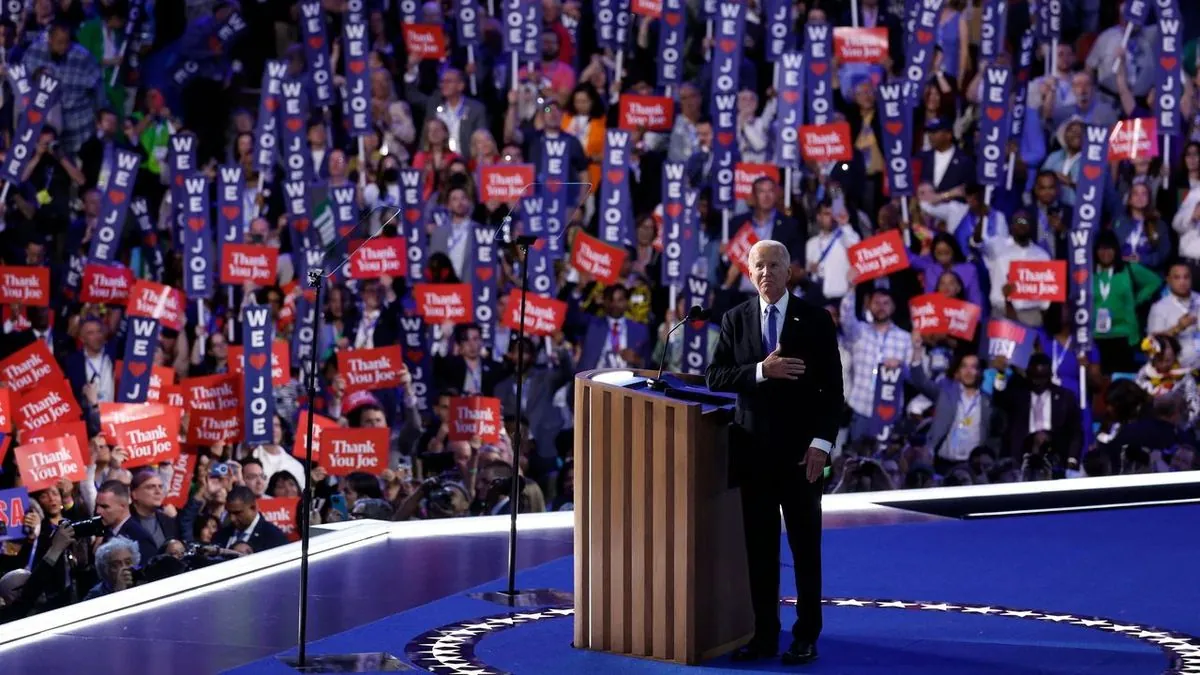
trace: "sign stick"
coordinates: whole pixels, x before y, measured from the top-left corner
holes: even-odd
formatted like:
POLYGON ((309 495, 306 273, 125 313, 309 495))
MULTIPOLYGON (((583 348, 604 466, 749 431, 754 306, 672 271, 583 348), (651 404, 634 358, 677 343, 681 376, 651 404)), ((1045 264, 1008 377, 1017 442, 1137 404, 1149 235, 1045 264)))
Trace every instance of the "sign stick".
POLYGON ((784 167, 784 193, 785 209, 789 211, 789 214, 792 206, 792 168, 788 167, 784 167))
POLYGON ((730 220, 730 209, 722 209, 722 243, 728 243, 730 238, 729 234, 730 220))
POLYGON ((233 313, 235 298, 234 287, 231 285, 227 287, 227 302, 228 312, 226 324, 227 331, 226 332, 228 341, 233 342, 235 337, 235 333, 233 317, 233 313))
POLYGON ((360 191, 365 188, 367 179, 367 167, 365 147, 365 137, 361 136, 358 139, 358 174, 360 191))
MULTIPOLYGON (((197 326, 205 326, 206 322, 205 317, 205 312, 204 301, 202 298, 197 300, 197 326)), ((202 358, 205 356, 206 345, 205 340, 201 339, 198 345, 199 353, 202 358)))
POLYGON ((510 89, 514 91, 518 89, 519 83, 519 55, 515 50, 511 55, 510 67, 511 75, 510 89))
MULTIPOLYGON (((1133 23, 1127 23, 1125 27, 1121 43, 1122 50, 1126 49, 1129 41, 1131 38, 1134 27, 1133 23)), ((1114 59, 1112 71, 1114 73, 1118 72, 1121 58, 1114 59)))
POLYGON ((992 197, 994 186, 988 184, 985 188, 984 201, 987 206, 991 206, 992 197))
MULTIPOLYGON (((710 18, 706 23, 706 39, 711 42, 714 34, 714 21, 710 18)), ((711 61, 712 55, 712 50, 711 47, 705 51, 705 62, 711 61)))
POLYGON ((676 307, 678 292, 678 288, 676 284, 671 284, 669 287, 669 302, 668 306, 670 310, 674 310, 676 307))
MULTIPOLYGON (((1164 167, 1169 167, 1171 154, 1170 149, 1170 135, 1165 135, 1163 139, 1163 153, 1162 155, 1164 167)), ((1169 169, 1164 173, 1163 182, 1163 189, 1169 189, 1170 173, 1169 169)))
POLYGON ((901 206, 902 218, 902 222, 911 225, 907 198, 902 197, 900 202, 901 206))
POLYGON ((1006 190, 1012 190, 1015 170, 1015 153, 1010 153, 1008 159, 1006 175, 1006 190))
POLYGON ((615 104, 619 102, 623 70, 624 54, 623 50, 618 50, 615 56, 614 73, 613 84, 610 95, 611 103, 615 104))
MULTIPOLYGON (((477 96, 477 84, 476 75, 473 68, 469 78, 470 90, 472 96, 477 96)), ((467 61, 468 65, 473 66, 475 63, 474 45, 467 45, 467 61)))
POLYGON ((851 0, 851 11, 852 27, 857 28, 859 27, 859 9, 857 0, 851 0))

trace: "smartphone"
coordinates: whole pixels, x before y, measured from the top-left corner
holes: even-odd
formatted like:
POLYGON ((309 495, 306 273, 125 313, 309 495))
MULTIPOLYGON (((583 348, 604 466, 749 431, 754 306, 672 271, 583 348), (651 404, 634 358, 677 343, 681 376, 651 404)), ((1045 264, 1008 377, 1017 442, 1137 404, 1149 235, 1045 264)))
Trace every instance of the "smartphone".
POLYGON ((330 506, 332 510, 336 511, 342 515, 344 519, 349 519, 349 515, 345 497, 341 492, 333 494, 330 498, 330 506))

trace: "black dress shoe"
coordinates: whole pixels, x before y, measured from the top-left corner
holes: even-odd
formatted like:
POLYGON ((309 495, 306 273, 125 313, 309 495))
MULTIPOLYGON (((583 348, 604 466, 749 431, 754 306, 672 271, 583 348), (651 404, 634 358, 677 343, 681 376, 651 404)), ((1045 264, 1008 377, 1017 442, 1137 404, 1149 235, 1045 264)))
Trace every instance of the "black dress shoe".
POLYGON ((786 665, 797 665, 809 663, 816 660, 818 656, 817 650, 814 643, 806 642, 795 640, 781 658, 782 663, 786 665))
POLYGON ((776 648, 764 645, 759 645, 750 643, 734 651, 731 657, 734 662, 746 662, 755 661, 768 658, 773 658, 777 652, 776 648))

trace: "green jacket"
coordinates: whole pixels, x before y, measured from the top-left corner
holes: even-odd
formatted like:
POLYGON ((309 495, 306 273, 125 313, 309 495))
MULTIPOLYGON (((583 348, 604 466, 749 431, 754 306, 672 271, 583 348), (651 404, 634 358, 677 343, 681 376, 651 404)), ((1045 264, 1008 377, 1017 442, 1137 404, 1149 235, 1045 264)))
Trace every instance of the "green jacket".
MULTIPOLYGON (((87 21, 80 26, 78 33, 77 40, 93 57, 98 64, 102 64, 104 57, 104 24, 102 19, 97 18, 87 21)), ((118 76, 116 87, 111 85, 114 67, 102 67, 105 92, 109 107, 114 111, 119 118, 123 118, 125 114, 126 96, 126 89, 120 76, 118 76)), ((123 39, 123 33, 117 36, 118 41, 123 39)))
POLYGON ((1138 320, 1137 307, 1153 299, 1163 282, 1160 276, 1140 264, 1127 262, 1120 272, 1113 273, 1111 269, 1102 271, 1098 266, 1093 277, 1094 316, 1098 317, 1103 309, 1110 313, 1112 324, 1108 333, 1100 333, 1093 322, 1093 334, 1096 339, 1125 337, 1132 346, 1139 342, 1143 332, 1138 320), (1107 297, 1100 290, 1111 283, 1107 297))

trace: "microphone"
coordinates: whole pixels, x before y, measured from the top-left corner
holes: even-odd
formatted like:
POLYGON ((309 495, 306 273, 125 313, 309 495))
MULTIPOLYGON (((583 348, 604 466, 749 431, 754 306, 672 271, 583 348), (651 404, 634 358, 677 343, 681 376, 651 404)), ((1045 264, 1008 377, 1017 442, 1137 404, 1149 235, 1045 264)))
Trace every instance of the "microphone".
MULTIPOLYGON (((669 339, 672 333, 680 327, 687 323, 695 321, 706 320, 710 317, 710 311, 699 305, 693 305, 689 310, 686 316, 675 324, 668 332, 664 340, 664 345, 669 345, 669 339)), ((662 378, 666 360, 668 349, 664 348, 663 353, 660 357, 657 377, 648 384, 652 390, 659 391, 665 391, 667 386, 662 378)))

